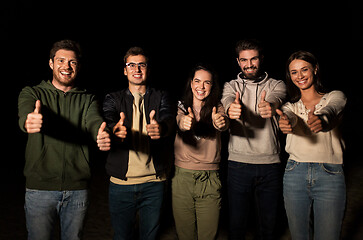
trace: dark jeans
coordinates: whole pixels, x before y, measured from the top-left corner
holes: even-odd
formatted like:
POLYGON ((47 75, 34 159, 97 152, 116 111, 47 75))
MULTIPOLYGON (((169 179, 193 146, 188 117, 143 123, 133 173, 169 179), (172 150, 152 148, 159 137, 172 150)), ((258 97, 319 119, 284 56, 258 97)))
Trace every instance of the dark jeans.
POLYGON ((152 240, 156 238, 158 232, 161 208, 163 200, 164 186, 164 182, 154 182, 132 185, 118 185, 110 182, 109 191, 109 205, 112 225, 114 230, 114 240, 130 240, 134 239, 133 234, 134 225, 137 211, 139 211, 139 227, 140 233, 139 240, 152 240))
POLYGON ((228 187, 229 209, 229 231, 230 239, 245 239, 247 223, 250 209, 255 207, 256 211, 256 215, 258 235, 258 239, 275 239, 275 229, 279 204, 282 194, 282 173, 281 164, 251 164, 241 163, 233 161, 229 161, 228 168, 228 187), (254 205, 251 205, 251 198, 254 202, 254 205))

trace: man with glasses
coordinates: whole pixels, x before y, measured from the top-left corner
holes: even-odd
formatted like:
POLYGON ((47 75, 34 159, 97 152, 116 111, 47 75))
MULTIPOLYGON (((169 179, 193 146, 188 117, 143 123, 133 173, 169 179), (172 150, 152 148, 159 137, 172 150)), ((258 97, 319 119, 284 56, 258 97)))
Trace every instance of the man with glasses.
POLYGON ((124 58, 124 74, 128 80, 128 88, 123 90, 106 95, 103 107, 105 118, 108 126, 112 131, 111 141, 112 145, 107 159, 106 170, 110 176, 109 197, 109 204, 112 224, 114 231, 114 239, 134 239, 133 234, 136 213, 139 212, 139 239, 155 239, 158 231, 160 214, 164 192, 164 184, 168 167, 172 159, 171 151, 173 142, 170 138, 173 132, 175 117, 172 105, 164 92, 147 86, 148 70, 148 58, 142 48, 132 47, 127 52, 124 58))

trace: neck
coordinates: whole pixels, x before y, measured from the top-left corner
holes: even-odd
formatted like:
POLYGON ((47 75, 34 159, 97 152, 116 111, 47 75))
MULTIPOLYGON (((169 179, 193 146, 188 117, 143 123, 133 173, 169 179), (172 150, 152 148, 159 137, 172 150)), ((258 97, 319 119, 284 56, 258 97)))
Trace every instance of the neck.
POLYGON ((73 83, 72 85, 65 85, 61 84, 57 81, 53 79, 52 82, 53 86, 58 89, 64 92, 67 92, 74 88, 74 87, 73 83))
POLYGON ((312 101, 319 98, 320 99, 322 95, 317 92, 314 87, 315 86, 311 86, 310 88, 302 90, 303 89, 300 89, 301 95, 301 99, 303 102, 307 102, 312 101))
POLYGON ((129 88, 130 92, 134 94, 134 93, 138 93, 145 94, 146 92, 146 85, 137 85, 129 84, 129 88))

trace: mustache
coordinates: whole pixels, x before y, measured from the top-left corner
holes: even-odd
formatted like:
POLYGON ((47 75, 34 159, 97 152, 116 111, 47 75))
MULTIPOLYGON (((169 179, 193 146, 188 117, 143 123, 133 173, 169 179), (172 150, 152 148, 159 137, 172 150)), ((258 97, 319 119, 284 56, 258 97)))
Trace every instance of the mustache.
POLYGON ((244 67, 243 70, 247 70, 251 69, 255 70, 258 68, 256 66, 253 66, 249 67, 244 67))

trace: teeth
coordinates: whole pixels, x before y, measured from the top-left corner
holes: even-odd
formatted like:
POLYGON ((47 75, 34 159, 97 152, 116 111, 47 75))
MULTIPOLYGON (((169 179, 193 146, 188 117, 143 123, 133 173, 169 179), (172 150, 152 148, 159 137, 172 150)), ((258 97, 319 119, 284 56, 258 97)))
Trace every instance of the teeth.
POLYGON ((61 74, 66 75, 70 75, 72 73, 66 72, 61 72, 61 74))

